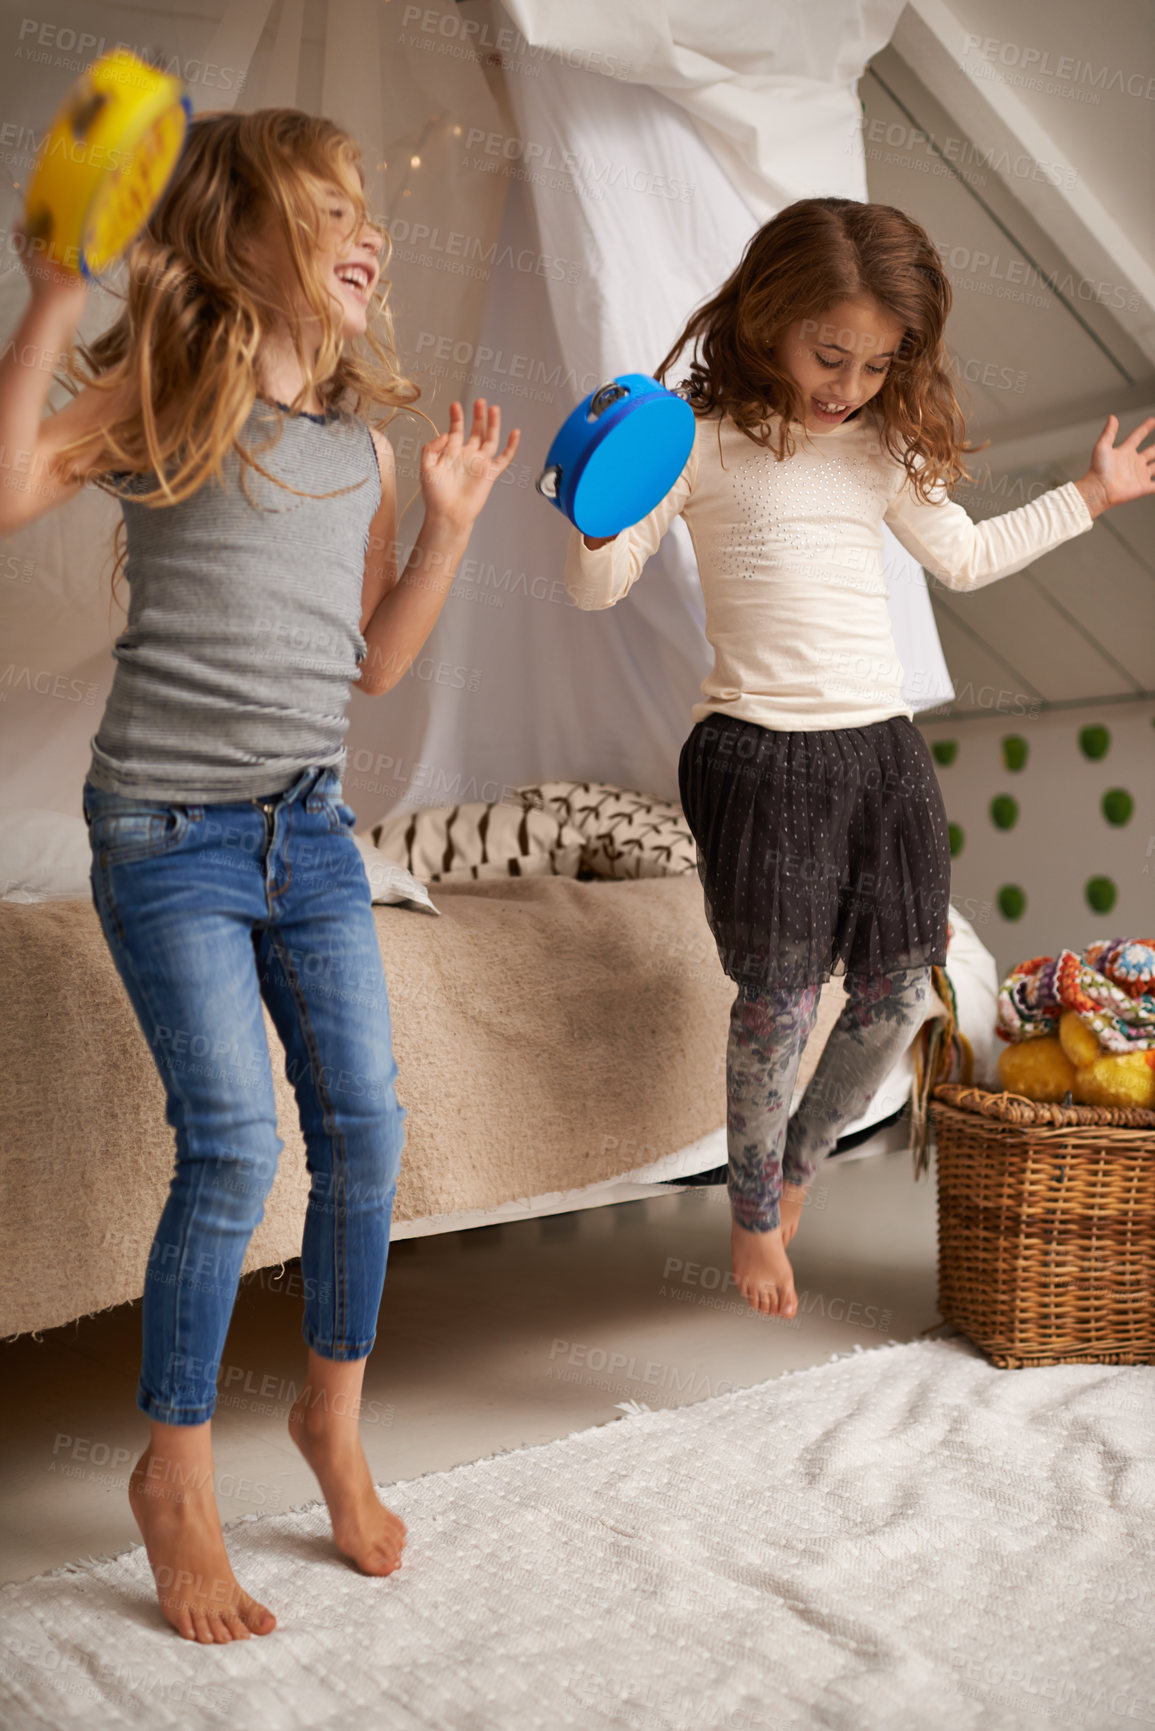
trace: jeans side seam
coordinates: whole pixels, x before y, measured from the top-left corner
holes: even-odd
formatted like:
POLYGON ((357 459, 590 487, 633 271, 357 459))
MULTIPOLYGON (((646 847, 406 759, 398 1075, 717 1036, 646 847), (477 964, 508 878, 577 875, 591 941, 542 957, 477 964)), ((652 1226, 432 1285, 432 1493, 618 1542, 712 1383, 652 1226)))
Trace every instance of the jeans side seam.
POLYGON ((349 1311, 347 1253, 344 1238, 345 1226, 342 1211, 335 1206, 338 1175, 343 1198, 345 1190, 346 1166, 344 1138, 339 1128, 337 1118, 323 1078, 323 1067, 308 1012, 307 1002, 279 931, 270 927, 269 936, 274 950, 281 962, 289 989, 298 1008, 302 1033, 309 1053, 312 1076, 324 1109, 325 1116, 332 1128, 329 1132, 333 1152, 334 1188, 334 1345, 346 1350, 345 1333, 349 1311))
MULTIPOLYGON (((172 1350, 179 1353, 184 1329, 181 1280, 188 1252, 189 1239, 202 1192, 206 1166, 202 1162, 194 1187, 195 1192, 181 1213, 181 1239, 173 1293, 173 1311, 172 1350)), ((124 944, 122 961, 131 974, 142 1001, 145 1005, 155 1028, 156 1020, 150 995, 128 948, 124 944)), ((186 1133, 191 1116, 191 1102, 176 1080, 177 1072, 167 1065, 163 1068, 158 1064, 163 1085, 170 1088, 184 1110, 186 1133)), ((174 1177, 179 1158, 179 1141, 176 1137, 176 1130, 174 1129, 174 1177)), ((149 1270, 145 1270, 145 1296, 147 1296, 149 1270)), ((153 1042, 146 1035, 146 1040, 152 1052, 153 1042)))

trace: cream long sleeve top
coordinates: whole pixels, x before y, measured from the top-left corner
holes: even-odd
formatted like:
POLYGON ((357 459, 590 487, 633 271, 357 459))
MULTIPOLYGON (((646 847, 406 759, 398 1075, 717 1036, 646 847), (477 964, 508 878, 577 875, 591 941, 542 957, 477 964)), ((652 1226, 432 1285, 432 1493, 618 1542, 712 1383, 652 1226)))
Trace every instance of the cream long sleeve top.
POLYGON ((978 524, 940 488, 933 504, 916 497, 902 466, 885 451, 874 419, 860 415, 833 428, 796 438, 796 454, 780 462, 726 419, 699 417, 691 456, 673 489, 648 516, 601 548, 590 550, 574 529, 567 552, 564 586, 582 610, 606 608, 625 597, 677 513, 687 522, 697 558, 714 665, 691 712, 695 723, 710 712, 733 714, 776 731, 813 731, 860 727, 912 712, 902 697, 903 672, 892 638, 883 568, 882 522, 926 569, 952 589, 970 591, 1013 572, 1092 525, 1093 519, 1075 483, 1064 484, 1012 511, 978 524))

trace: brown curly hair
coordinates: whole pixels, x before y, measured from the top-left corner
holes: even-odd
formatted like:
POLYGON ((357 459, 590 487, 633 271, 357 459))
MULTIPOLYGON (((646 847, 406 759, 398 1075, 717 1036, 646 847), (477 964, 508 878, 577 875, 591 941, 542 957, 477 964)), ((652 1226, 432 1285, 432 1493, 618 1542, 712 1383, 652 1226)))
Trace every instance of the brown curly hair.
POLYGON ((922 227, 898 208, 835 197, 802 199, 788 206, 753 235, 738 266, 719 291, 693 315, 655 374, 660 381, 690 343, 689 402, 697 415, 724 414, 754 442, 773 451, 779 461, 795 452, 791 421, 803 421, 803 392, 776 362, 772 346, 797 321, 818 318, 845 300, 871 296, 904 328, 904 335, 879 392, 863 408, 877 421, 886 450, 904 466, 918 497, 928 501, 933 489, 970 478, 961 456, 986 447, 967 445, 963 417, 952 382, 943 334, 951 303, 951 287, 936 250, 922 227))
MULTIPOLYGON (((299 401, 314 389, 324 410, 347 408, 360 415, 375 404, 395 410, 414 402, 421 391, 400 369, 387 302, 389 283, 381 281, 364 338, 349 342, 316 260, 320 219, 315 183, 332 181, 345 187, 353 208, 354 236, 367 220, 358 146, 334 122, 286 107, 246 113, 218 112, 199 115, 191 121, 179 164, 158 206, 124 257, 127 276, 123 309, 112 326, 68 356, 65 384, 107 390, 116 408, 96 427, 61 449, 59 458, 74 457, 98 487, 119 497, 118 473, 156 475, 156 486, 133 494, 135 503, 159 509, 187 499, 212 477, 222 478, 222 457, 235 452, 245 493, 248 467, 280 486, 288 486, 258 461, 270 445, 246 446, 239 437, 257 396, 256 356, 263 337, 279 322, 289 331, 305 378, 299 401), (293 283, 271 279, 248 245, 271 220, 283 236, 303 298, 320 321, 321 341, 314 359, 294 306, 293 283)), ((125 558, 123 520, 117 529, 113 592, 125 558)), ((391 245, 385 231, 383 264, 391 245)))

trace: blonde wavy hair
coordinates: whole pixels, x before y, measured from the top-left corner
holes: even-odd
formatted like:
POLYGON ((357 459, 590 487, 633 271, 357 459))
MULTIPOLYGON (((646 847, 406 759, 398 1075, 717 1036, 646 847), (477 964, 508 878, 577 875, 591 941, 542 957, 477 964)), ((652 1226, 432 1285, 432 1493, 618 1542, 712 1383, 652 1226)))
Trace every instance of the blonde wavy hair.
POLYGON ((774 360, 773 345, 794 322, 818 319, 846 299, 871 296, 904 327, 904 335, 879 392, 861 410, 876 421, 886 450, 903 465, 918 497, 929 502, 933 490, 970 478, 961 457, 986 447, 966 444, 964 419, 953 385, 943 336, 953 294, 938 253, 920 225, 896 207, 832 197, 797 200, 753 234, 736 269, 715 296, 694 313, 655 374, 661 380, 690 343, 689 402, 697 415, 725 414, 754 442, 772 450, 779 460, 794 454, 795 443, 789 422, 802 422, 805 406, 802 391, 774 360), (770 415, 779 417, 775 434, 770 415))
MULTIPOLYGON (((115 393, 116 408, 103 423, 59 451, 85 469, 94 485, 121 497, 118 474, 155 474, 156 487, 131 494, 135 503, 159 509, 186 500, 212 477, 222 480, 225 453, 237 455, 245 496, 249 468, 299 496, 310 496, 271 475, 258 458, 280 437, 282 420, 266 444, 249 448, 238 438, 258 395, 257 356, 262 340, 278 325, 288 332, 305 378, 299 403, 314 391, 325 412, 341 409, 363 414, 377 404, 395 411, 416 401, 420 388, 401 371, 383 278, 363 338, 345 339, 340 311, 316 262, 322 222, 316 182, 342 185, 354 209, 352 238, 370 218, 364 198, 359 147, 331 121, 286 107, 247 113, 207 113, 193 119, 174 175, 150 220, 126 253, 127 281, 123 310, 108 330, 68 355, 63 383, 115 393), (277 280, 250 244, 272 224, 284 239, 296 281, 277 280), (321 342, 313 357, 296 309, 296 288, 319 323, 321 342)), ((126 555, 123 519, 117 529, 113 592, 126 555)), ((383 269, 392 248, 382 229, 383 269)))

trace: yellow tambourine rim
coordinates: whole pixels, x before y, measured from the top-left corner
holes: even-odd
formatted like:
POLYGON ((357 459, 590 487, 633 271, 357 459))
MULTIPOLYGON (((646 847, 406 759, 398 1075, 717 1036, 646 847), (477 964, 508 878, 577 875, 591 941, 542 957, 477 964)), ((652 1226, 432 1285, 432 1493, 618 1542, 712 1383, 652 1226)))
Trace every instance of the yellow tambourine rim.
POLYGON ((125 50, 115 50, 97 61, 77 80, 47 134, 27 191, 25 223, 29 241, 43 245, 52 259, 86 278, 104 271, 139 233, 165 190, 183 146, 192 109, 179 80, 152 67, 125 50))

